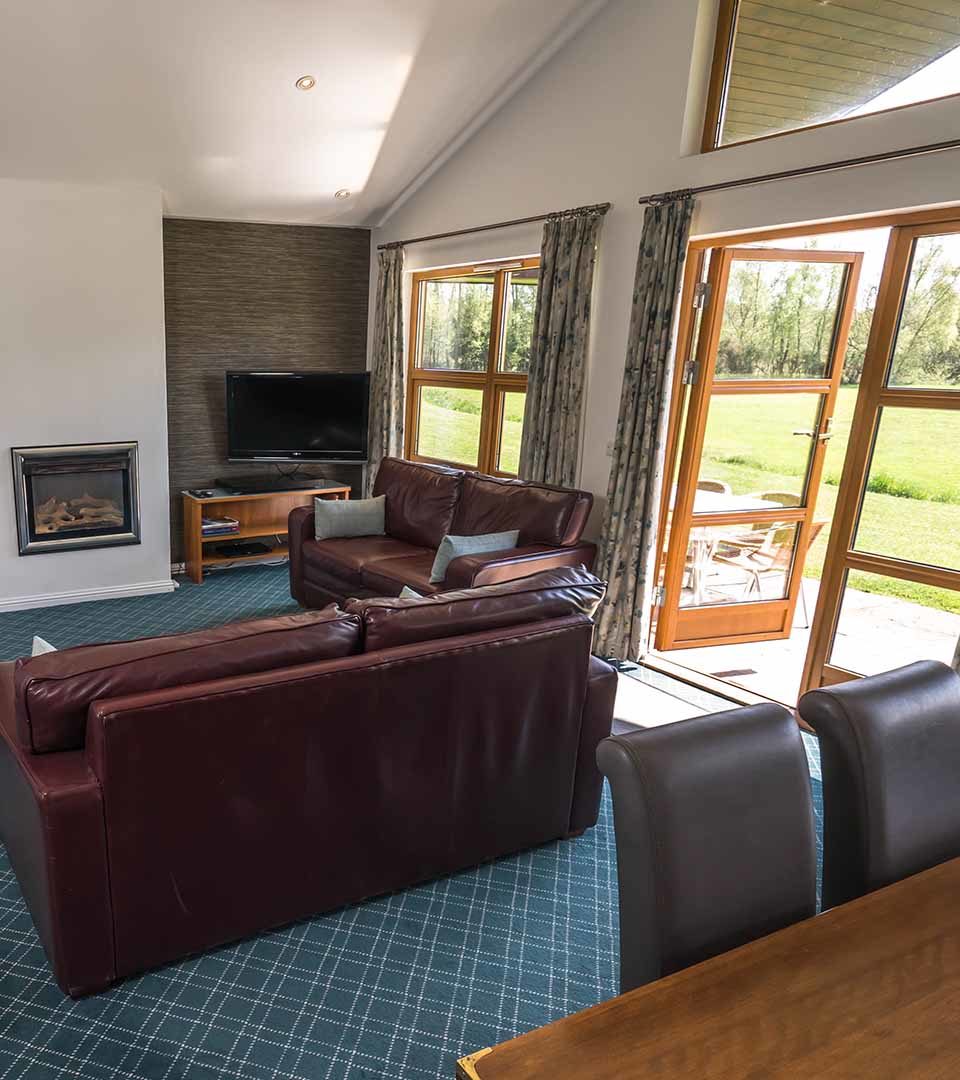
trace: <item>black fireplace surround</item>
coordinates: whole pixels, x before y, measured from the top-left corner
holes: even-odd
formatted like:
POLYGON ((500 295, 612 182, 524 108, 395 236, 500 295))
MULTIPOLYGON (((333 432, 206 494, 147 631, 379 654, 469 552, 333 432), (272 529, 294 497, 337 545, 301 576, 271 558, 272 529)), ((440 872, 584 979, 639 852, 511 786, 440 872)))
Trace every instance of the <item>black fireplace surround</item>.
POLYGON ((140 543, 138 472, 138 446, 136 441, 92 444, 11 448, 19 548, 21 555, 140 543))

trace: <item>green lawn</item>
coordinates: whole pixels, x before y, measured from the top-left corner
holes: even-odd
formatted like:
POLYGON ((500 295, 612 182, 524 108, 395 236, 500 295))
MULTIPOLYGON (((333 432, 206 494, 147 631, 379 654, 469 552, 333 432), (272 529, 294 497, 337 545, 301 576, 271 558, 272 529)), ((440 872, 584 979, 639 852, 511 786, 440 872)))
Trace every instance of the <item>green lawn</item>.
MULTIPOLYGON (((960 567, 960 451, 960 414, 918 409, 892 410, 883 418, 856 545, 861 550, 954 568, 960 567)), ((735 493, 799 492, 810 440, 792 434, 793 430, 812 427, 813 413, 806 395, 773 397, 717 397, 712 402, 701 476, 727 481, 735 493)), ((831 520, 856 396, 856 388, 845 387, 840 390, 817 506, 817 519, 831 520)), ((853 572, 849 580, 853 588, 896 596, 939 609, 960 612, 960 593, 909 582, 853 572)), ((804 572, 807 577, 820 577, 828 538, 824 529, 808 556, 804 572)))
MULTIPOLYGON (((752 468, 759 484, 745 490, 774 490, 759 479, 767 473, 798 477, 803 475, 809 440, 791 434, 795 430, 813 427, 816 395, 799 395, 715 397, 711 403, 704 457, 713 465, 731 464, 752 468)), ((934 501, 960 503, 960 436, 960 413, 932 410, 894 409, 881 420, 880 442, 871 477, 871 487, 934 501)), ((826 483, 838 483, 857 394, 855 387, 843 387, 839 392, 834 419, 834 437, 828 445, 824 474, 826 483)))
MULTIPOLYGON (((863 550, 957 569, 960 562, 960 414, 917 409, 893 410, 883 419, 857 544, 863 550)), ((813 397, 805 395, 714 397, 709 420, 701 476, 726 481, 736 494, 800 491, 810 440, 791 432, 814 425, 813 397)), ((481 398, 479 391, 427 388, 422 393, 419 453, 476 466, 481 398)), ((831 520, 856 397, 856 388, 841 388, 817 506, 817 519, 831 520)), ((854 588, 896 596, 939 609, 960 612, 960 593, 893 579, 851 572, 850 583, 854 588)), ((514 473, 518 464, 524 400, 521 394, 506 395, 501 468, 514 473)), ((807 557, 805 576, 820 577, 827 543, 825 528, 807 557)))
MULTIPOLYGON (((480 425, 481 391, 477 390, 459 390, 440 388, 424 388, 421 402, 418 447, 418 452, 425 456, 455 461, 465 465, 477 466, 480 425)), ((506 393, 504 404, 504 419, 499 464, 503 472, 517 473, 525 396, 521 393, 506 393)))

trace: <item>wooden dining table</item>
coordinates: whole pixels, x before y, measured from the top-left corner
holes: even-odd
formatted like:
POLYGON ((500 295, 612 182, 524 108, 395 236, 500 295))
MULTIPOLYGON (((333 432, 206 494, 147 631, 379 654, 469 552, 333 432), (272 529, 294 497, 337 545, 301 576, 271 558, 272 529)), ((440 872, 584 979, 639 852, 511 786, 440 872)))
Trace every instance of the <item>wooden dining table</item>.
POLYGON ((457 1067, 458 1080, 740 1080, 781 1077, 912 1080, 960 1078, 960 859, 956 859, 727 953, 461 1060, 457 1067))

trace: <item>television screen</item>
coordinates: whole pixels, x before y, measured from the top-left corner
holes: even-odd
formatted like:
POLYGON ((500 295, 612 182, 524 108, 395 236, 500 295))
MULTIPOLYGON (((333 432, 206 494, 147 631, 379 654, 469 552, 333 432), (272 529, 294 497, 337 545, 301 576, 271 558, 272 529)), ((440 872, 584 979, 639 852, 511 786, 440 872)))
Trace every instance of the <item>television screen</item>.
POLYGON ((369 376, 367 372, 349 373, 244 372, 228 371, 226 377, 228 456, 231 461, 305 461, 364 462, 367 458, 367 431, 369 376))

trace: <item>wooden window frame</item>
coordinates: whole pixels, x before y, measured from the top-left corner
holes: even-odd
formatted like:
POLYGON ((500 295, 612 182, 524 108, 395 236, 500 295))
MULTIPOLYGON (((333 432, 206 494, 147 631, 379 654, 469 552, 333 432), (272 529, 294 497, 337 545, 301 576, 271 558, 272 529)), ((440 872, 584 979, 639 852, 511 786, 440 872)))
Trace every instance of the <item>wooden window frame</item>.
POLYGON ((817 605, 801 686, 805 690, 857 679, 863 676, 831 662, 831 654, 845 596, 847 573, 855 570, 924 584, 960 592, 960 569, 937 566, 902 557, 874 553, 857 547, 857 534, 877 436, 884 409, 934 409, 960 413, 960 389, 944 388, 898 387, 889 385, 902 310, 910 280, 914 243, 923 237, 960 233, 960 214, 954 207, 952 221, 898 225, 892 228, 873 320, 837 500, 837 508, 824 562, 821 592, 826 599, 817 605))
POLYGON ((720 128, 726 102, 729 72, 736 43, 737 18, 741 0, 720 0, 706 104, 704 124, 700 147, 702 154, 752 144, 797 133, 849 123, 856 120, 893 113, 936 101, 960 99, 960 93, 948 94, 878 110, 874 112, 797 126, 755 137, 720 145, 720 128))
POLYGON ((500 468, 498 459, 502 426, 504 394, 510 392, 527 393, 528 374, 500 371, 498 367, 506 316, 506 285, 509 274, 540 268, 539 256, 491 264, 470 264, 412 274, 405 435, 405 456, 410 460, 474 470, 490 475, 510 478, 518 475, 500 468), (422 319, 422 287, 425 282, 478 275, 493 276, 494 284, 490 337, 486 371, 471 372, 424 368, 420 364, 420 331, 422 319), (480 389, 482 396, 478 461, 474 464, 418 454, 420 391, 428 387, 445 387, 455 389, 480 389))

